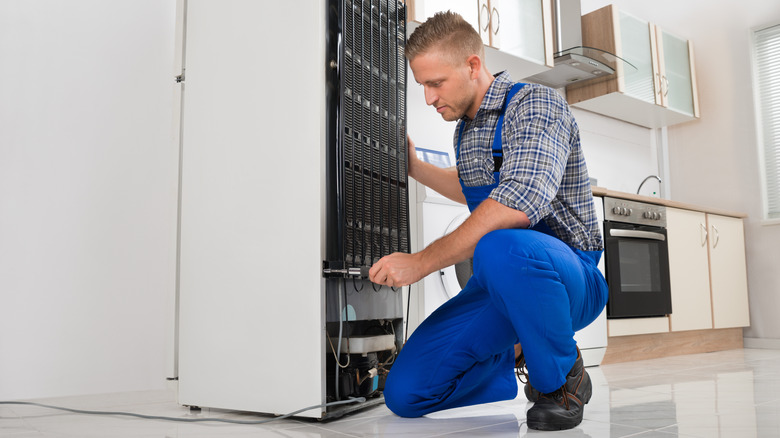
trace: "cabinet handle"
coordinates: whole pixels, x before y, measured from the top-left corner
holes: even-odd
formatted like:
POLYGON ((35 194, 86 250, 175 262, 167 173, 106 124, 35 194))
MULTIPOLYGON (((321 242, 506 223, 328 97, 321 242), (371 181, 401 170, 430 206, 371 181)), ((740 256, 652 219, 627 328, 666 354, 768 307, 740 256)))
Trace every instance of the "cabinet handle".
POLYGON ((706 226, 702 223, 700 223, 701 234, 702 238, 701 245, 703 247, 707 244, 708 234, 706 226))
POLYGON ((668 79, 664 74, 663 78, 664 84, 664 95, 665 97, 668 96, 669 88, 669 81, 668 79))
POLYGON ((480 24, 482 31, 487 31, 489 27, 490 23, 490 12, 487 3, 483 3, 479 16, 480 24), (484 27, 483 25, 484 22, 484 27))
POLYGON ((656 73, 655 75, 656 77, 656 81, 655 79, 654 84, 656 88, 656 94, 660 95, 662 93, 663 81, 662 81, 660 73, 656 73))
POLYGON ((719 242, 719 232, 717 228, 713 225, 711 225, 714 237, 713 245, 713 249, 716 248, 719 242))
POLYGON ((495 14, 496 21, 495 30, 494 28, 493 34, 498 34, 500 25, 500 15, 497 9, 495 7, 492 9, 491 16, 491 22, 493 21, 493 17, 495 14))

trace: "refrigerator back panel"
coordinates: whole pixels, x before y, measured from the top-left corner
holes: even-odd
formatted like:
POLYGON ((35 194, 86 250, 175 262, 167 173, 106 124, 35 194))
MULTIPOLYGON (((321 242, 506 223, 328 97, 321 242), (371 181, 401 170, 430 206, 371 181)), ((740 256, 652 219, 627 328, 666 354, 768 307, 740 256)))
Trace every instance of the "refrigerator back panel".
POLYGON ((332 182, 338 187, 328 192, 334 195, 332 219, 338 231, 330 241, 329 262, 332 267, 349 267, 370 266, 384 256, 396 252, 410 252, 407 179, 406 117, 405 99, 406 89, 406 69, 404 49, 406 35, 405 22, 405 10, 402 4, 385 0, 346 0, 335 4, 342 10, 339 25, 341 45, 336 46, 338 63, 334 88, 340 92, 335 103, 337 107, 335 125, 340 128, 331 139, 335 144, 333 150, 334 170, 332 182))

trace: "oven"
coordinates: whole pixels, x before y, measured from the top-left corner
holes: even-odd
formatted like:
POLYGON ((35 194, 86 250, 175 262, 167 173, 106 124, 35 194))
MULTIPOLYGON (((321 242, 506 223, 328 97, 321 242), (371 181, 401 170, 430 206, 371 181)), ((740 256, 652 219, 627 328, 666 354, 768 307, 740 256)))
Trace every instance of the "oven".
POLYGON ((611 319, 637 317, 662 316, 672 314, 665 207, 641 202, 604 197, 604 230, 606 277, 609 289, 609 297, 607 305, 607 317, 611 319))

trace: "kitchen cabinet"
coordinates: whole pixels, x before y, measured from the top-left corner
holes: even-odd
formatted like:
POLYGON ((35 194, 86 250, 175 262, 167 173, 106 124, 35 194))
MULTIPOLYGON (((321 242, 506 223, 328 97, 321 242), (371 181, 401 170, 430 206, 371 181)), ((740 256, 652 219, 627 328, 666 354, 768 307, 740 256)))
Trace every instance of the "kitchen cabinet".
POLYGON ((739 218, 708 214, 709 245, 713 322, 713 328, 742 327, 750 325, 749 316, 748 297, 743 220, 739 218))
POLYGON ((407 0, 407 19, 409 23, 407 30, 409 35, 420 24, 437 12, 449 10, 458 13, 479 32, 485 46, 486 63, 491 72, 508 71, 514 80, 519 80, 553 68, 552 28, 553 24, 551 0, 407 0))
POLYGON ((653 24, 622 11, 612 4, 582 16, 583 46, 596 48, 612 53, 625 60, 630 66, 618 60, 613 64, 616 74, 571 85, 566 88, 567 98, 571 105, 653 129, 699 119, 699 111, 692 44, 653 24))
POLYGON ((667 230, 670 270, 670 281, 672 300, 672 313, 670 317, 671 331, 680 331, 712 328, 712 309, 710 291, 707 227, 706 213, 688 210, 667 208, 667 230))
POLYGON ((741 327, 749 326, 749 314, 743 224, 743 219, 682 209, 667 208, 667 222, 672 300, 671 331, 679 331, 701 329, 741 327))

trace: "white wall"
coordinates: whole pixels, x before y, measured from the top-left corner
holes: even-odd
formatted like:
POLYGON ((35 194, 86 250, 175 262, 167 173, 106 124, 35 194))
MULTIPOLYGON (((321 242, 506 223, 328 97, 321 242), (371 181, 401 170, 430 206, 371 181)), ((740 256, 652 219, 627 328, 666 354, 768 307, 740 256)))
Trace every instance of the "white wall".
POLYGON ((23 398, 165 388, 166 310, 174 290, 178 150, 171 143, 175 1, 143 0, 130 1, 110 0, 5 0, 0 3, 0 271, 0 399, 23 398))
POLYGON ((780 275, 775 262, 780 244, 780 225, 766 226, 761 224, 762 210, 750 60, 750 31, 753 27, 780 22, 780 2, 760 0, 726 0, 714 3, 706 0, 657 0, 649 3, 625 0, 582 0, 583 14, 613 2, 626 11, 655 23, 682 37, 691 39, 694 44, 701 113, 701 120, 668 128, 669 163, 672 199, 747 213, 746 226, 747 263, 751 317, 751 327, 744 332, 747 337, 780 339, 780 320, 776 316, 780 303, 780 275))

